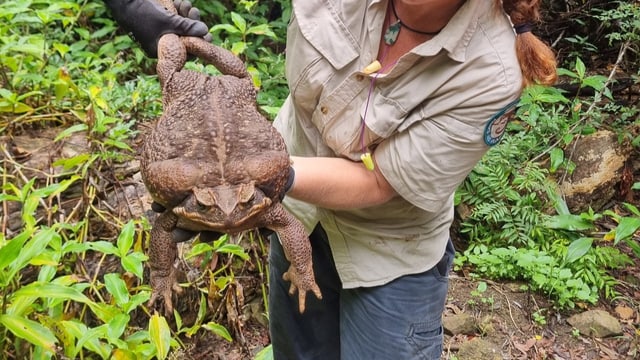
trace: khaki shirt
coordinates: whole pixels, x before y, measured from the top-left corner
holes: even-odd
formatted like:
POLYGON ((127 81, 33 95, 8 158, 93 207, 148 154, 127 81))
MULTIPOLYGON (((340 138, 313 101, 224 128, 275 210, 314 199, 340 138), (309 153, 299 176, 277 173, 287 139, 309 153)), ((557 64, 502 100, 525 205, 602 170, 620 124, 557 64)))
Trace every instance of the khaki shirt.
POLYGON ((381 285, 401 276, 425 271, 433 267, 444 253, 453 216, 453 193, 488 149, 485 133, 491 134, 489 120, 519 96, 522 82, 521 71, 515 55, 515 35, 508 18, 488 0, 468 0, 438 35, 413 49, 384 74, 365 74, 362 70, 376 59, 387 4, 386 0, 293 0, 293 13, 287 36, 286 71, 290 93, 274 124, 283 136, 292 155, 342 157, 359 161, 364 148, 373 149, 376 162, 384 176, 400 196, 383 205, 348 211, 332 211, 288 198, 284 202, 288 209, 304 222, 309 232, 319 221, 326 230, 339 274, 345 288, 381 285), (371 88, 371 80, 375 76, 375 86, 371 88))

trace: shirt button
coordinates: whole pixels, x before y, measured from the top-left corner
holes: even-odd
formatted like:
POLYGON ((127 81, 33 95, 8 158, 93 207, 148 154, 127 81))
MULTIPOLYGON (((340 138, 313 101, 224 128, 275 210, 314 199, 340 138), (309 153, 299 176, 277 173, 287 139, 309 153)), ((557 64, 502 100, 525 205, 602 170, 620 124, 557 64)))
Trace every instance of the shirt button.
POLYGON ((358 82, 359 80, 359 82, 364 80, 364 76, 360 74, 357 74, 359 75, 355 75, 357 76, 355 77, 358 82))
POLYGON ((329 109, 325 106, 321 106, 320 110, 322 113, 322 114, 326 115, 328 113, 329 109))

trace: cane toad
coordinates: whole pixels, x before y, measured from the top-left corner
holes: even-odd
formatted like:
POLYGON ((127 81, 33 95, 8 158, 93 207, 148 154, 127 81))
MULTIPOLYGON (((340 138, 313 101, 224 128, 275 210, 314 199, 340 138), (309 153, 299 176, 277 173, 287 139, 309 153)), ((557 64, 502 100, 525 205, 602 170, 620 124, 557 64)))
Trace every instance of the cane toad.
POLYGON ((320 299, 321 293, 314 279, 311 254, 311 247, 302 224, 284 208, 280 202, 290 169, 290 160, 282 138, 269 121, 257 111, 255 89, 242 61, 228 51, 200 39, 166 34, 159 40, 157 72, 162 88, 163 114, 145 141, 142 152, 141 170, 144 182, 154 201, 166 208, 157 218, 152 227, 149 254, 150 258, 152 295, 150 305, 162 297, 167 315, 172 313, 172 290, 178 291, 174 264, 177 254, 176 244, 170 233, 177 227, 197 232, 204 231, 235 233, 254 228, 267 228, 277 232, 291 266, 283 278, 291 282, 290 293, 298 292, 299 310, 304 312, 306 292, 311 291, 320 299), (215 66, 224 75, 210 76, 199 72, 182 69, 188 53, 215 66))

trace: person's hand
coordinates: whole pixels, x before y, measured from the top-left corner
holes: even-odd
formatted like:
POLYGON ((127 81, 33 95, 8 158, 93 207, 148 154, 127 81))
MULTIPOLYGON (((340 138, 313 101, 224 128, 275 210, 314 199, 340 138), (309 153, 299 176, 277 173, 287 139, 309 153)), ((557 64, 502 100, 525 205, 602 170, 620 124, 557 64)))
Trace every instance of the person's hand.
POLYGON ((140 45, 147 55, 153 58, 157 57, 157 43, 161 36, 168 33, 174 33, 181 36, 201 37, 208 41, 212 41, 207 25, 199 20, 200 16, 199 10, 191 5, 190 1, 184 0, 174 0, 174 5, 179 14, 175 14, 166 9, 154 0, 104 0, 106 5, 111 11, 113 17, 123 29, 129 32, 140 45))

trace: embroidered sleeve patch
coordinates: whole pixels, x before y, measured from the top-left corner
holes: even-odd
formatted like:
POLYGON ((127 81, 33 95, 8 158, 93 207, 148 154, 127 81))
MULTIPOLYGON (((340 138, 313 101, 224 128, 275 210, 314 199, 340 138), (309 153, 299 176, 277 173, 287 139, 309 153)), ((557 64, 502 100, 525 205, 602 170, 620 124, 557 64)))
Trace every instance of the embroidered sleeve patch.
POLYGON ((492 116, 485 126, 484 135, 484 141, 487 146, 493 146, 499 143, 503 136, 507 125, 512 118, 519 103, 519 99, 516 99, 492 116))

